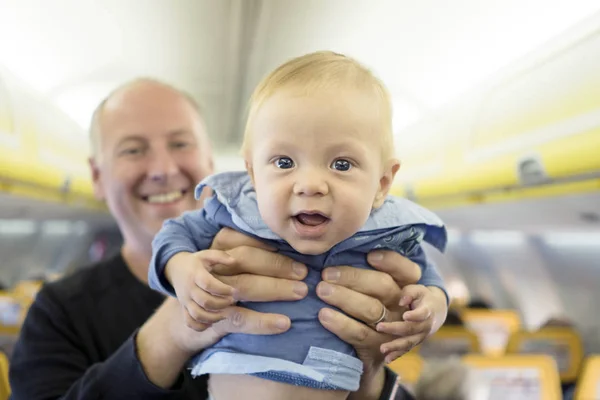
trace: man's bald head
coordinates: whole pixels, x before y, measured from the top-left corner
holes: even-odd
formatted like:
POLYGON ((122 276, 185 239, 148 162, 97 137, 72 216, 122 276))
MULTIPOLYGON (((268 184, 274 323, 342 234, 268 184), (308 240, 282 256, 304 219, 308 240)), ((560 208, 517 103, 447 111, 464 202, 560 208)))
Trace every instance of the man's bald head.
POLYGON ((196 201, 194 187, 207 176, 213 173, 213 155, 205 126, 198 107, 191 97, 167 84, 151 79, 137 79, 116 89, 98 107, 93 116, 91 134, 93 154, 89 161, 94 189, 97 198, 104 200, 118 223, 126 243, 134 243, 133 247, 149 249, 152 239, 166 219, 178 216, 201 205, 201 201, 196 201), (168 203, 149 201, 153 196, 167 196, 174 199, 168 203))
MULTIPOLYGON (((117 109, 127 102, 134 102, 139 100, 148 101, 152 99, 152 96, 170 96, 185 100, 197 115, 199 122, 204 126, 204 118, 202 109, 193 97, 187 93, 168 84, 152 78, 139 78, 128 82, 118 87, 109 94, 97 107, 93 113, 90 128, 90 138, 91 154, 95 159, 99 158, 102 141, 102 130, 103 116, 106 110, 117 109)), ((201 140, 204 147, 210 147, 209 141, 204 128, 201 140)))

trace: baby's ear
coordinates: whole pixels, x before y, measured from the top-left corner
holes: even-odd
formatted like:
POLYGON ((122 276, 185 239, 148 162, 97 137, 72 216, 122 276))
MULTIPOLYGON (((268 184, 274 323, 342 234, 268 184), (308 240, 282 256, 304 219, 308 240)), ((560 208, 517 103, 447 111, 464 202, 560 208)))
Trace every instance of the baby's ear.
POLYGON ((254 178, 254 174, 253 167, 251 162, 247 160, 245 160, 245 166, 251 180, 252 185, 254 186, 255 183, 254 178))
POLYGON ((385 199, 389 192, 393 183, 395 176, 398 171, 400 167, 400 161, 396 159, 391 159, 388 163, 384 168, 383 173, 380 179, 379 184, 378 190, 375 196, 373 204, 373 208, 379 208, 384 203, 385 199))

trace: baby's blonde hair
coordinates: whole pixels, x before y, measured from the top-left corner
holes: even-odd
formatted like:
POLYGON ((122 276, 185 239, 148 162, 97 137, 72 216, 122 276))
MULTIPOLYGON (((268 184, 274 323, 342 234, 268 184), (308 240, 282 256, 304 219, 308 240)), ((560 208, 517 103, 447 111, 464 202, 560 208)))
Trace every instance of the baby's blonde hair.
POLYGON ((247 120, 241 152, 245 158, 249 156, 252 137, 251 129, 254 119, 264 102, 279 90, 291 87, 300 87, 303 92, 308 95, 316 91, 325 89, 350 88, 364 91, 375 96, 380 102, 381 118, 382 125, 381 140, 383 160, 388 160, 393 157, 394 153, 392 126, 392 107, 389 93, 383 83, 367 68, 354 59, 344 55, 329 51, 321 51, 311 53, 289 60, 266 76, 255 89, 250 99, 247 120))

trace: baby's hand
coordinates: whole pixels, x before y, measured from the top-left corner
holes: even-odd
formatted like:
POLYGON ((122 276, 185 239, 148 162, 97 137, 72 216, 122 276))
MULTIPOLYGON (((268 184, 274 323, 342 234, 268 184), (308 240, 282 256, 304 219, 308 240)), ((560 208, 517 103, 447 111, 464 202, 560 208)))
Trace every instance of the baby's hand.
POLYGON ((205 250, 195 253, 180 252, 173 256, 168 262, 165 268, 165 277, 173 287, 179 302, 185 311, 185 321, 187 326, 198 331, 203 331, 208 326, 225 318, 225 315, 220 311, 234 303, 233 295, 234 289, 214 277, 210 272, 214 264, 232 265, 236 260, 224 251, 216 250, 205 250))
POLYGON ((403 321, 393 322, 382 322, 377 325, 377 331, 399 336, 399 338, 383 344, 380 349, 382 353, 386 355, 385 362, 388 363, 399 357, 421 343, 431 332, 435 318, 435 314, 437 297, 426 287, 422 285, 415 284, 406 286, 402 289, 400 306, 410 306, 410 310, 403 313, 402 317, 403 321))

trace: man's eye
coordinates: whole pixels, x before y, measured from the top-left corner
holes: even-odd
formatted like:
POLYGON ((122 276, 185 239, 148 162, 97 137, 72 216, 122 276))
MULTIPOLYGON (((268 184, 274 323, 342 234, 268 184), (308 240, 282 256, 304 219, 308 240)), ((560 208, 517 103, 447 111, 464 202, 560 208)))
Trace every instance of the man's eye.
POLYGON ((185 142, 176 142, 171 144, 171 146, 174 148, 184 148, 189 146, 189 143, 185 142))
POLYGON ((142 154, 143 150, 140 148, 128 148, 130 149, 125 149, 121 151, 121 154, 124 155, 137 155, 142 154))
POLYGON ((294 166, 294 162, 288 157, 281 157, 275 160, 275 164, 278 168, 283 169, 288 169, 293 167, 294 166))
POLYGON ((347 160, 341 159, 337 159, 332 163, 331 168, 332 168, 339 171, 348 171, 351 167, 351 163, 347 160))

